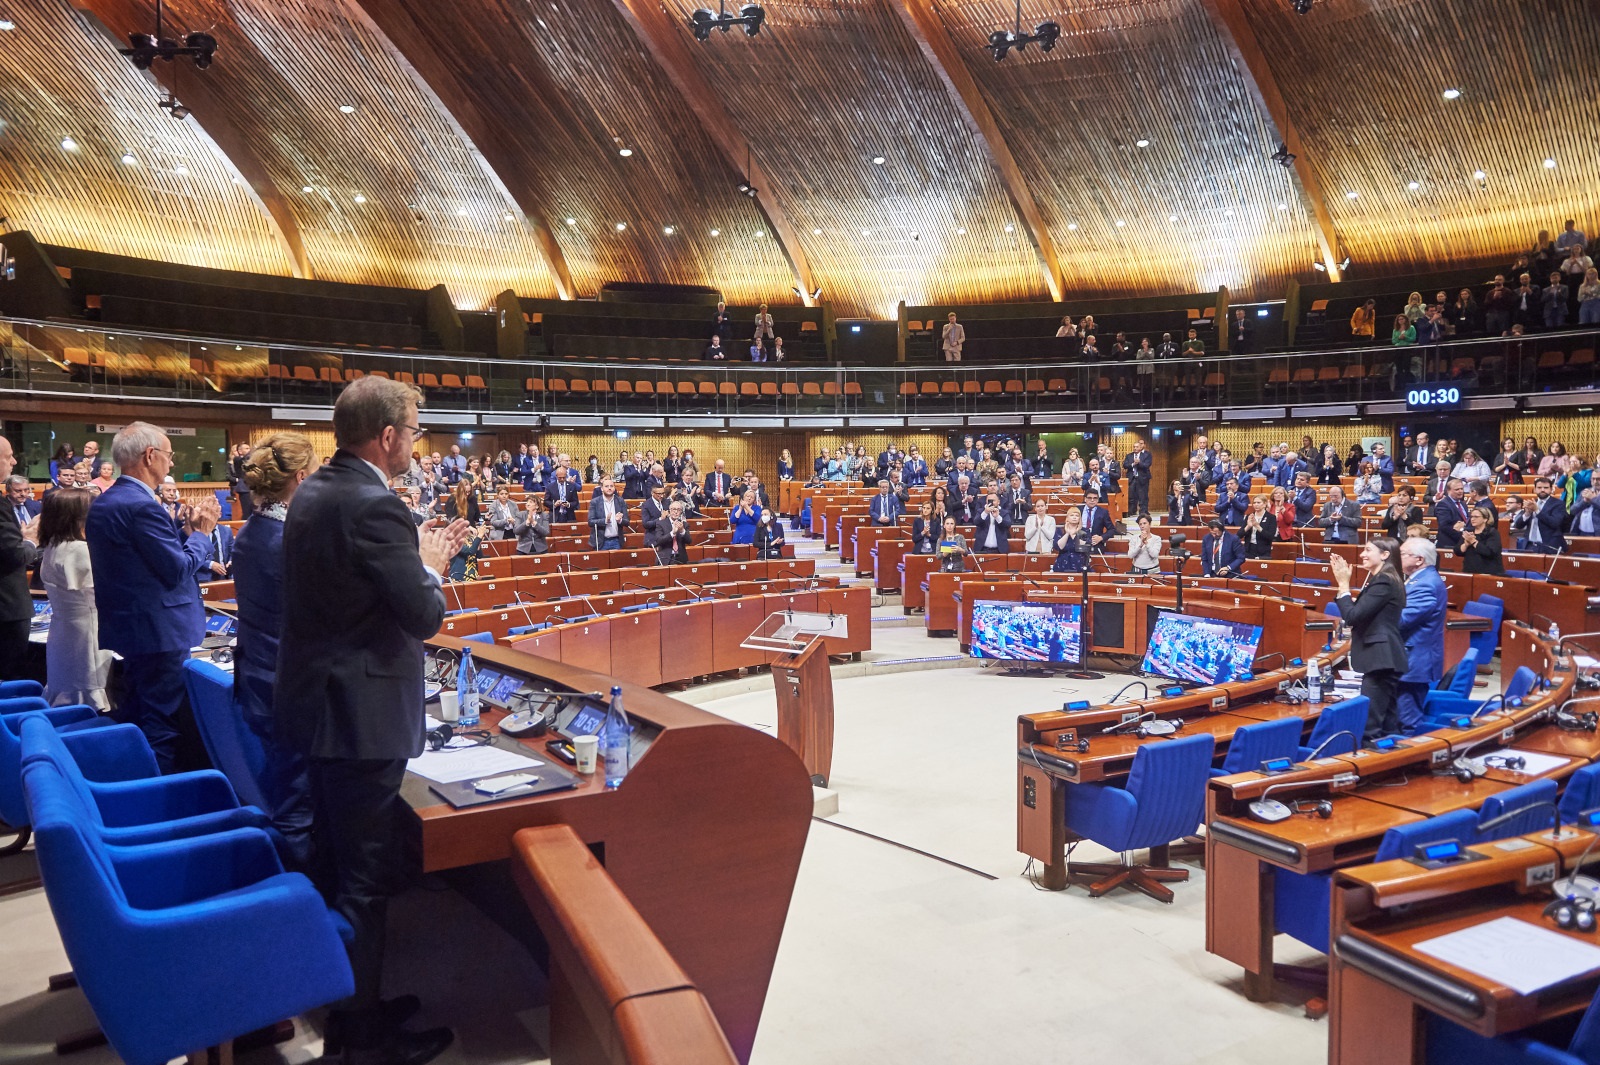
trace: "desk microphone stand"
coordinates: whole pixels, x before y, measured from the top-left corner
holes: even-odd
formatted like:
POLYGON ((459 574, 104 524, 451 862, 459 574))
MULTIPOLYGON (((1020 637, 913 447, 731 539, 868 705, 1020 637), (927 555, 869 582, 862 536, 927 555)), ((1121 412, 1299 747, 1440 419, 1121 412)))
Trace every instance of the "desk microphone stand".
POLYGON ((1182 533, 1173 533, 1169 541, 1171 553, 1175 566, 1176 600, 1176 608, 1178 613, 1183 613, 1183 573, 1184 565, 1193 555, 1182 546, 1186 543, 1186 535, 1182 533))
MULTIPOLYGON (((1089 594, 1089 579, 1092 559, 1091 552, 1092 545, 1085 543, 1084 566, 1080 573, 1081 608, 1080 665, 1086 664, 1092 644, 1093 627, 1092 622, 1092 612, 1089 594)), ((1083 668, 1073 671, 1067 671, 1064 675, 1069 678, 1080 680, 1092 680, 1105 679, 1103 673, 1083 668)))

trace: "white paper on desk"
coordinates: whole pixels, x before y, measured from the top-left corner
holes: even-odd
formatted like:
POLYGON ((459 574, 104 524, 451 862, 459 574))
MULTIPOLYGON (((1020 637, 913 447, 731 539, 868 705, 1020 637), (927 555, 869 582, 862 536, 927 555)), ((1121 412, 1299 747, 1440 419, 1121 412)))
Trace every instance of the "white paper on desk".
POLYGON ((1539 776, 1553 771, 1570 763, 1572 758, 1519 749, 1505 749, 1491 752, 1488 756, 1496 760, 1495 768, 1500 768, 1499 762, 1503 757, 1518 756, 1525 761, 1522 769, 1513 771, 1530 776, 1539 776))
POLYGON ((1588 655, 1578 654, 1573 656, 1573 660, 1576 667, 1580 669, 1595 669, 1600 668, 1600 660, 1588 655))
POLYGON ((1418 951, 1527 995, 1600 968, 1600 947, 1520 919, 1508 916, 1415 944, 1418 951))
POLYGON ((502 748, 479 745, 469 741, 452 740, 451 745, 437 751, 426 751, 421 755, 408 761, 407 767, 409 771, 439 783, 454 783, 542 765, 542 761, 502 748), (463 746, 454 746, 461 741, 463 746))

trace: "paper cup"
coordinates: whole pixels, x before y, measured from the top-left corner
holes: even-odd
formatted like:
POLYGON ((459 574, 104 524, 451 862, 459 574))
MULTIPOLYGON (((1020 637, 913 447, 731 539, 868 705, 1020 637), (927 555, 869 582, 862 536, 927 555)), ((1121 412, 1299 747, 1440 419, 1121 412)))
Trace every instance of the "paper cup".
POLYGON ((439 696, 440 704, 440 720, 447 722, 456 722, 459 718, 459 693, 454 690, 445 689, 441 691, 439 696))
POLYGON ((573 743, 576 754, 576 770, 583 774, 593 774, 597 769, 598 746, 598 736, 592 735, 574 737, 573 743))

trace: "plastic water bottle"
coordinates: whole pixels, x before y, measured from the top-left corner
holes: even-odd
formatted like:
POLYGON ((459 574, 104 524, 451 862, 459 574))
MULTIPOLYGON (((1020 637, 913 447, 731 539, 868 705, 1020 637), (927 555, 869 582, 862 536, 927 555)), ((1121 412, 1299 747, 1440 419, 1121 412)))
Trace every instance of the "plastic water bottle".
POLYGON ((616 788, 621 785, 629 770, 631 725, 623 707, 621 686, 614 686, 611 691, 611 700, 600 731, 600 752, 603 763, 605 788, 616 788))
POLYGON ((473 660, 470 649, 463 649, 457 675, 457 687, 459 711, 458 724, 464 728, 473 728, 478 726, 480 719, 480 696, 477 686, 478 673, 473 660))
POLYGON ((1308 702, 1313 703, 1319 703, 1323 702, 1322 687, 1322 680, 1317 660, 1313 659, 1308 662, 1307 676, 1308 702))
POLYGON ((1552 619, 1548 632, 1549 639, 1559 643, 1561 636, 1559 625, 1552 619))

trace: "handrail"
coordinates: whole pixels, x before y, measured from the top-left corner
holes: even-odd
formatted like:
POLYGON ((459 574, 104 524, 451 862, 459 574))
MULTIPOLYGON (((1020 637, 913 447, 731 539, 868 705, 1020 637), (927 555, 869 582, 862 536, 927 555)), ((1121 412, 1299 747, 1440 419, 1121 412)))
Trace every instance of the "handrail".
POLYGON ((608 1050, 608 1060, 623 1065, 733 1065, 738 1061, 709 1004, 575 831, 565 823, 522 829, 513 836, 514 873, 524 897, 550 948, 553 983, 564 983, 575 1009, 552 1017, 552 1043, 560 1042, 562 1029, 582 1024, 591 1030, 592 1043, 608 1050))

